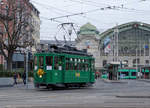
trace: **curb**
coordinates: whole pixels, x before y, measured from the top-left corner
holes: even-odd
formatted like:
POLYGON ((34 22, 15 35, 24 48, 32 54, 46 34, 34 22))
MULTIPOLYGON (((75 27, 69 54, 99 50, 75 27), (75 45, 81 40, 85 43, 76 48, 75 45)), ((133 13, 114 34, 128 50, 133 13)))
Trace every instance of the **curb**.
POLYGON ((103 81, 107 83, 129 83, 124 81, 118 80, 107 80, 103 79, 102 81, 103 81))
POLYGON ((13 85, 0 85, 0 87, 13 87, 13 85))
POLYGON ((119 98, 150 98, 150 96, 121 96, 117 95, 116 97, 119 98))

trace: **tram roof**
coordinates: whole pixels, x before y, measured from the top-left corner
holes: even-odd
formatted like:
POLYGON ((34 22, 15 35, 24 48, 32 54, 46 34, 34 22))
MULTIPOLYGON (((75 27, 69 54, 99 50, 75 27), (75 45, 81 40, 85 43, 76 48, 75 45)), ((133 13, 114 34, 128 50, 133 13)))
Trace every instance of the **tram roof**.
POLYGON ((48 49, 49 50, 39 50, 38 53, 52 53, 65 54, 77 55, 88 56, 93 56, 90 54, 86 52, 88 51, 84 50, 79 50, 75 48, 77 47, 74 47, 66 45, 62 46, 57 45, 53 44, 55 45, 50 45, 48 49))

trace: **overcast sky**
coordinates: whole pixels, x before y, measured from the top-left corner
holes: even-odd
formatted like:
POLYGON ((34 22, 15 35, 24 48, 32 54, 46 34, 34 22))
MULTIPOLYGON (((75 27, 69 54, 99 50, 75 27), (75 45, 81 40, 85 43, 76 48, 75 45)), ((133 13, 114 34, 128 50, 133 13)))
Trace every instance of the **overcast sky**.
MULTIPOLYGON (((119 25, 125 23, 133 21, 138 21, 150 24, 150 0, 31 0, 31 1, 40 12, 41 26, 40 40, 41 39, 45 39, 54 40, 55 35, 57 39, 63 39, 63 35, 66 33, 59 25, 62 23, 72 22, 73 23, 76 30, 80 27, 88 22, 89 22, 97 27, 97 29, 101 32, 116 25, 117 24, 119 25), (60 22, 59 23, 54 21, 49 20, 49 19, 68 15, 71 15, 75 13, 80 13, 82 12, 86 14, 72 16, 68 17, 59 18, 55 19, 60 22), (112 5, 113 9, 108 8, 112 5)), ((74 36, 73 34, 72 39, 72 40, 76 38, 75 34, 74 36)), ((64 27, 67 28, 67 27, 68 26, 64 27)))

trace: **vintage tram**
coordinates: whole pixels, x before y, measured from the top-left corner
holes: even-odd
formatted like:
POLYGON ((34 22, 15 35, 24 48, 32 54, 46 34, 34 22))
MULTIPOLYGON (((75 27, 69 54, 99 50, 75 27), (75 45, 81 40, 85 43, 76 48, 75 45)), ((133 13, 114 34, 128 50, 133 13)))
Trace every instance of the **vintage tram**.
POLYGON ((67 45, 63 46, 51 45, 48 50, 44 51, 38 51, 34 56, 34 83, 35 87, 39 87, 44 86, 48 88, 61 87, 75 87, 73 86, 80 87, 92 85, 95 81, 95 68, 94 64, 95 61, 93 57, 84 50, 78 50, 74 47, 66 46, 67 45))

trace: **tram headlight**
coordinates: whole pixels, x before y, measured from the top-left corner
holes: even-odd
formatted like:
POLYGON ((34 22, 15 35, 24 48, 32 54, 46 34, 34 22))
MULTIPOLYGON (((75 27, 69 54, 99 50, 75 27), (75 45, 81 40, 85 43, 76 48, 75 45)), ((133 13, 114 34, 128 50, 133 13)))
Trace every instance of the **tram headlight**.
POLYGON ((44 73, 43 69, 39 69, 37 72, 38 75, 41 79, 42 77, 43 76, 45 72, 44 73))

